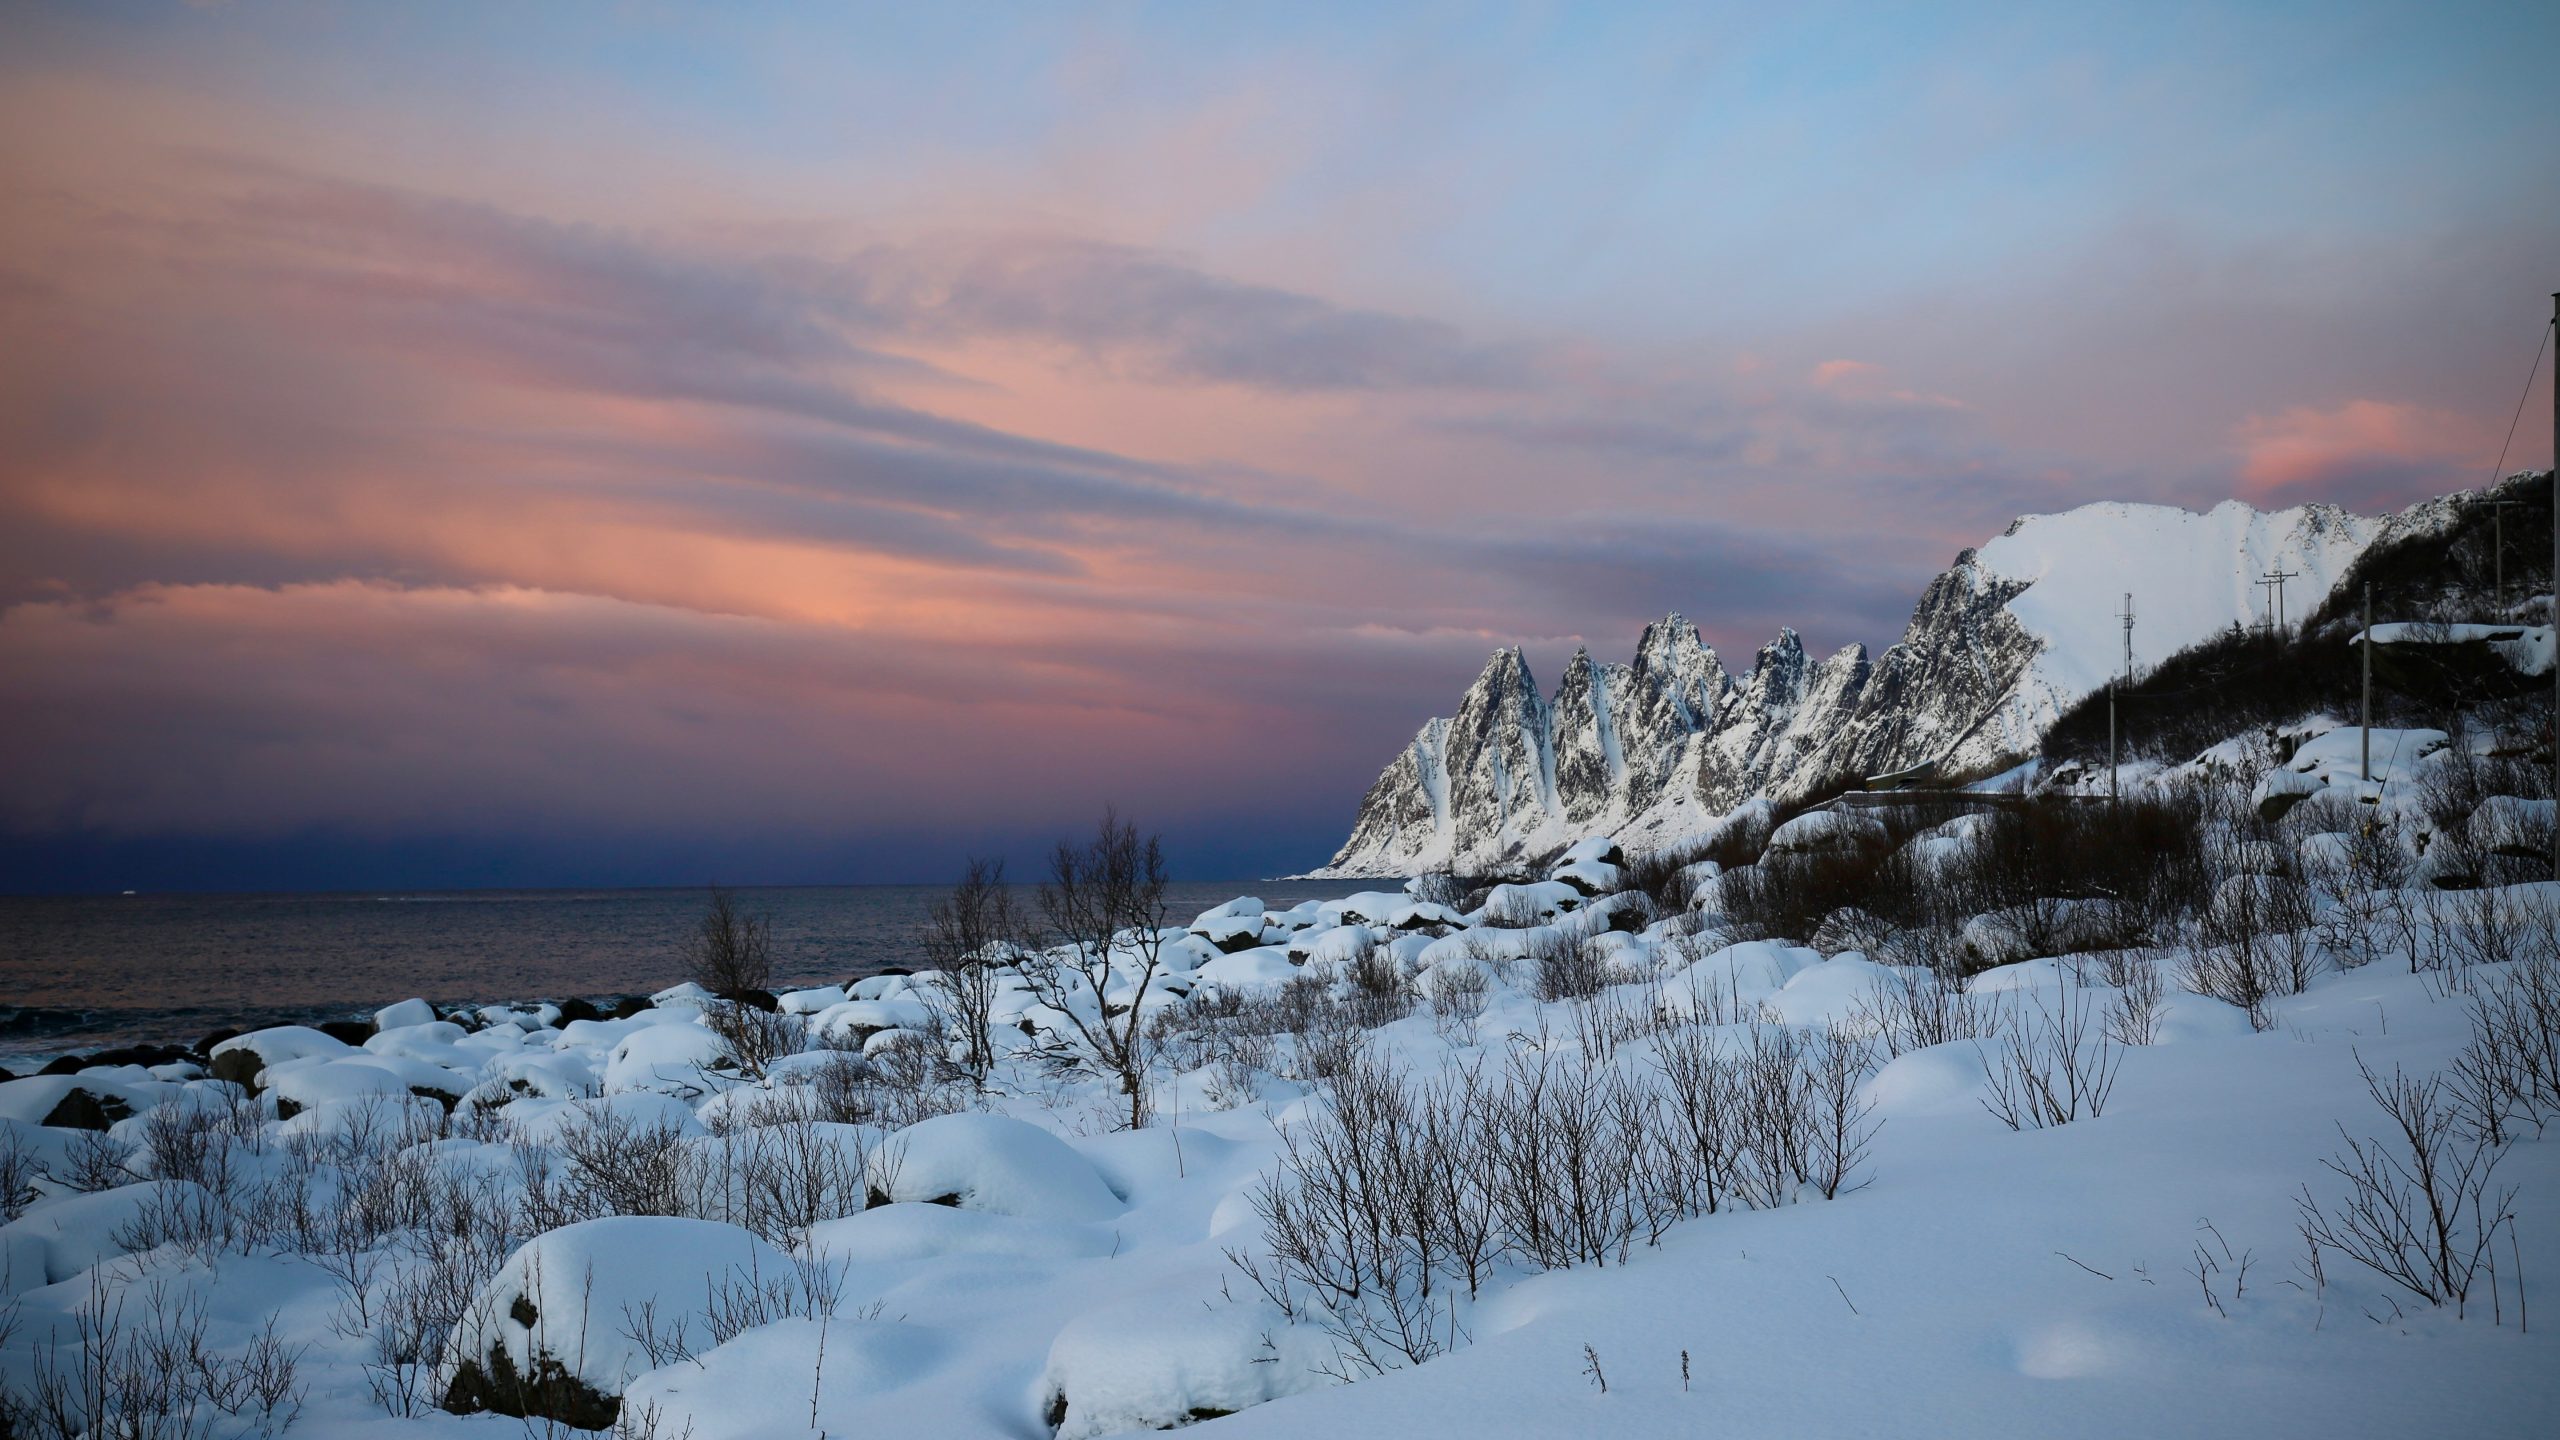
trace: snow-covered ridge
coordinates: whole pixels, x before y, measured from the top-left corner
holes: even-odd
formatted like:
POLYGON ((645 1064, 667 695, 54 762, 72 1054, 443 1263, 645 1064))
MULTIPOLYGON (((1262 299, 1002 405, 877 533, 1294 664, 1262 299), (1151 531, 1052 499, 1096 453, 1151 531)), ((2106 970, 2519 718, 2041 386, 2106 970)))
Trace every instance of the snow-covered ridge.
POLYGON ((1677 843, 1754 796, 1787 800, 1841 773, 1882 774, 1933 762, 1949 772, 1975 771, 2032 751, 2059 716, 2121 669, 2123 598, 2134 597, 2136 663, 2155 661, 2234 625, 2256 625, 2268 610, 2261 576, 2282 569, 2286 619, 2308 615, 2371 545, 2448 524, 2453 502, 2439 498, 2387 519, 2316 504, 2263 513, 2235 499, 2201 513, 2164 505, 2099 502, 2058 514, 2024 516, 1979 549, 1965 551, 1926 588, 1901 639, 1879 657, 1854 644, 1817 661, 1786 628, 1736 681, 1686 618, 1676 613, 1646 628, 1630 664, 1603 663, 1578 650, 1551 700, 1540 691, 1518 649, 1499 651, 1461 700, 1455 720, 1431 720, 1386 767, 1363 799, 1348 839, 1316 877, 1393 875, 1518 864, 1603 832, 1640 847, 1677 843))

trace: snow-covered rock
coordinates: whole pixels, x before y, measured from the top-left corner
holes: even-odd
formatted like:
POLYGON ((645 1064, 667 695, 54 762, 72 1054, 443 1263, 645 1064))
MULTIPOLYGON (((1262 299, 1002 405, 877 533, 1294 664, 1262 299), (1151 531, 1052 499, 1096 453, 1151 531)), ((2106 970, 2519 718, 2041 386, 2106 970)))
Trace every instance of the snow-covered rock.
POLYGON ((1090 1162, 1047 1129, 1002 1115, 966 1113, 933 1117, 898 1132, 871 1154, 865 1180, 874 1197, 885 1202, 928 1201, 1004 1215, 1071 1221, 1106 1220, 1124 1207, 1090 1162))
POLYGON ((520 1374, 530 1375, 546 1359, 606 1398, 618 1397, 632 1381, 656 1367, 633 1331, 644 1314, 658 1336, 707 1352, 713 1343, 707 1312, 725 1288, 793 1284, 791 1259, 744 1228, 700 1219, 657 1216, 615 1216, 564 1226, 520 1245, 473 1301, 455 1335, 457 1353, 484 1368, 493 1349, 502 1350, 520 1374))
POLYGON ((1315 1332, 1293 1327, 1277 1312, 1261 1305, 1180 1306, 1152 1297, 1100 1307, 1071 1321, 1052 1344, 1038 1385, 1040 1413, 1059 1440, 1073 1440, 1173 1428, 1335 1383, 1321 1371, 1335 1359, 1331 1343, 1315 1332))

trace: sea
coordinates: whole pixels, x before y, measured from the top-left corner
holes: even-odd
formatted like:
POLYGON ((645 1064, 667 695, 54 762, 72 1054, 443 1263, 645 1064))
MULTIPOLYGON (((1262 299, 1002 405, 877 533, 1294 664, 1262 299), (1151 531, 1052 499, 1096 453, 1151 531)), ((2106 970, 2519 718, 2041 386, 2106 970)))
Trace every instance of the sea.
MULTIPOLYGON (((708 898, 700 888, 351 893, 0 897, 0 1065, 21 1073, 59 1055, 133 1043, 193 1043, 214 1030, 357 1017, 412 995, 448 1006, 653 992, 681 979, 683 950, 708 898)), ((918 939, 942 886, 741 887, 731 893, 744 910, 771 923, 777 988, 844 982, 891 968, 921 966, 918 939)), ((1252 895, 1277 908, 1346 892, 1341 882, 1182 882, 1168 888, 1169 923, 1181 923, 1234 897, 1252 895)))

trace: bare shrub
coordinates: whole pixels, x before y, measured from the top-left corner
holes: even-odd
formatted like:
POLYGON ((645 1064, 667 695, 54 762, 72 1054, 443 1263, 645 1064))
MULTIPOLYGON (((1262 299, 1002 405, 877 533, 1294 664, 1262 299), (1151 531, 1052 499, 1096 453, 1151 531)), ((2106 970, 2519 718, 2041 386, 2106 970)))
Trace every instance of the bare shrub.
POLYGON ((2546 941, 2535 947, 2509 971, 2473 985, 2469 996, 2471 1037, 2454 1064, 2452 1084, 2471 1130, 2494 1143, 2503 1143, 2513 1122, 2521 1121, 2541 1132, 2560 1111, 2560 958, 2546 941))
POLYGON ((971 1079, 983 1087, 994 1059, 989 1035, 995 1001, 1005 967, 1014 959, 1022 929, 1000 859, 970 858, 950 894, 932 906, 921 944, 932 971, 931 994, 949 1026, 957 1032, 964 1047, 962 1063, 971 1079))
POLYGON ((714 886, 684 955, 686 977, 717 995, 734 996, 741 992, 763 990, 770 984, 773 965, 769 919, 744 913, 728 890, 714 886))
POLYGON ((1997 1007, 1978 1001, 1952 967, 1907 974, 1901 983, 1881 984, 1854 1005, 1851 1017, 1871 1032, 1890 1059, 1921 1049, 1962 1040, 1978 1040, 1996 1032, 1999 1018, 1997 1007))
POLYGON ((666 1119, 641 1120, 606 1106, 583 1106, 578 1117, 558 1129, 554 1150, 523 1144, 515 1146, 526 1231, 536 1234, 588 1219, 617 1215, 679 1216, 687 1214, 698 1176, 682 1130, 666 1119))
POLYGON ((36 1182, 46 1174, 40 1159, 25 1143, 17 1130, 12 1128, 0 1131, 0 1225, 14 1220, 41 1194, 36 1182))
POLYGON ((2010 1016, 1994 1050, 1985 1052, 1989 1091, 1982 1101, 1987 1110, 2012 1129, 2046 1128, 2100 1116, 2111 1094, 2122 1056, 2108 1027, 2095 1023, 2086 993, 2066 982, 2057 986, 2054 1003, 2048 1005, 2040 995, 2010 1016))
POLYGON ((836 1051, 807 1077, 814 1118, 846 1123, 869 1123, 893 1130, 968 1108, 968 1096, 937 1045, 928 1037, 901 1033, 874 1047, 869 1055, 851 1050, 836 1051))
POLYGON ((1227 1256, 1286 1317, 1322 1328, 1336 1340, 1338 1378, 1350 1379, 1428 1360, 1455 1346, 1460 1334, 1459 1295, 1474 1293, 1495 1258, 1492 1211, 1477 1148, 1464 1138, 1471 1109, 1443 1088, 1416 1085, 1384 1061, 1355 1060, 1330 1082, 1332 1104, 1306 1124, 1282 1131, 1278 1166, 1251 1194, 1264 1233, 1261 1253, 1231 1248, 1227 1256))
POLYGON ((93 1193, 129 1184, 140 1178, 129 1165, 130 1153, 126 1146, 102 1132, 81 1131, 72 1138, 59 1161, 48 1170, 53 1180, 71 1190, 83 1193, 93 1193))
POLYGON ((1086 1061, 1117 1080, 1126 1098, 1129 1129, 1142 1128, 1147 1118, 1146 998, 1161 968, 1167 877, 1160 844, 1108 809, 1091 840, 1081 845, 1061 840, 1052 852, 1049 877, 1039 890, 1038 907, 1059 945, 1038 953, 1017 955, 1015 965, 1036 998, 1066 1019, 1086 1061), (1114 991, 1125 984, 1126 999, 1115 1002, 1114 991))
POLYGON ((747 1075, 760 1079, 779 1061, 804 1052, 808 1043, 808 1024, 801 1016, 774 1012, 744 1001, 718 1000, 705 1007, 704 1024, 721 1041, 731 1060, 747 1075))
POLYGON ((2110 1001, 2105 1016, 2106 1036, 2122 1046, 2146 1046, 2156 1042, 2166 986, 2159 968, 2147 953, 2123 952, 2137 955, 2140 962, 2110 972, 2117 992, 2110 1001))
POLYGON ((34 1440, 192 1440, 215 1433, 275 1433, 290 1427, 300 1410, 306 1388, 297 1375, 303 1348, 283 1344, 271 1322, 230 1355, 208 1345, 206 1307, 201 1295, 154 1280, 129 1316, 128 1293, 92 1270, 87 1295, 72 1309, 72 1336, 49 1339, 35 1347, 27 1389, 12 1396, 16 1433, 34 1440))
POLYGON ((1353 1022, 1364 1029, 1374 1029, 1402 1018, 1411 1011, 1415 996, 1398 967, 1391 951, 1378 944, 1374 936, 1365 932, 1340 965, 1342 992, 1351 1009, 1353 1022))
POLYGON ((1845 1026, 1834 1025, 1814 1033, 1806 1050, 1805 1067, 1810 1115, 1804 1148, 1804 1178, 1827 1200, 1866 1182, 1855 1178, 1881 1122, 1873 1118, 1873 1104, 1862 1096, 1862 1084, 1877 1066, 1866 1037, 1845 1026))
POLYGON ((1539 932, 1525 954, 1534 971, 1538 999, 1548 1002, 1589 999, 1604 990, 1610 981, 1609 948, 1598 936, 1579 938, 1558 928, 1539 932))
POLYGON ((1459 1046, 1475 1044, 1476 1024, 1489 1004, 1490 982, 1482 969, 1462 965, 1432 974, 1429 992, 1435 1031, 1446 1042, 1459 1046))
POLYGON ((2492 1246, 2500 1228, 2513 1223, 2515 1188, 2495 1184, 2495 1171, 2503 1151, 2481 1135, 2467 1132, 2440 1078, 2414 1079, 2396 1067, 2386 1078, 2358 1061, 2369 1094, 2391 1122, 2385 1137, 2359 1139, 2339 1126, 2347 1148, 2322 1164, 2346 1183, 2347 1193, 2334 1212, 2303 1186, 2296 1200, 2301 1234, 2315 1255, 2325 1251, 2344 1255, 2393 1285, 2434 1306, 2452 1305, 2461 1315, 2483 1276, 2496 1286, 2492 1246))

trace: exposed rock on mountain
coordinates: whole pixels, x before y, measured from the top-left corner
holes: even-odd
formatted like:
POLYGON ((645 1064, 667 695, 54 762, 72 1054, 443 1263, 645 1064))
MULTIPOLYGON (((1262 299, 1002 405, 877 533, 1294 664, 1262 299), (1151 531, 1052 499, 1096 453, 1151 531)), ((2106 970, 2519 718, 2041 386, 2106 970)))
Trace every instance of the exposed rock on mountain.
POLYGON ((2445 524, 2446 501, 2432 501, 2385 521, 2319 505, 2263 514, 2234 500, 2202 514, 2164 506, 2104 503, 2019 520, 1980 549, 1966 550, 1926 587, 1900 641, 1874 660, 1857 644, 1815 662, 1791 629, 1760 650, 1738 684, 1680 614, 1647 626, 1626 666, 1574 654, 1550 702, 1516 648, 1498 651, 1462 699, 1454 720, 1431 720, 1371 785, 1346 843, 1320 875, 1380 875, 1525 862, 1602 832, 1641 848, 1683 840, 1756 795, 1786 801, 1841 777, 1881 774, 1934 762, 1943 773, 1979 773, 2029 753, 2064 708, 2102 686, 2122 667, 2121 602, 2135 597, 2137 657, 2160 658, 2233 624, 2256 625, 2269 609, 2264 574, 2287 570, 2286 617, 2309 615, 2356 557, 2375 541, 2445 524))

